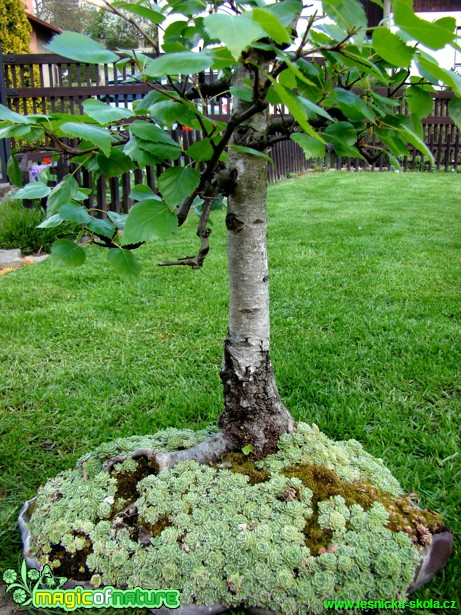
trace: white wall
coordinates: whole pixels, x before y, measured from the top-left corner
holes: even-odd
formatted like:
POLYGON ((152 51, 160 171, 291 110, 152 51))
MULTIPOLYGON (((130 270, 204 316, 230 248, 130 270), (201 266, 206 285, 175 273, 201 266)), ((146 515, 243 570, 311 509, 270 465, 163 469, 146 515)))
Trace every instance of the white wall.
MULTIPOLYGON (((438 51, 431 51, 431 53, 437 60, 440 66, 446 69, 452 69, 455 65, 455 59, 461 69, 461 52, 456 52, 452 47, 448 47, 438 51)), ((417 13, 418 16, 426 20, 431 22, 443 17, 450 16, 456 18, 457 27, 461 29, 461 9, 460 11, 442 12, 425 12, 417 13)))

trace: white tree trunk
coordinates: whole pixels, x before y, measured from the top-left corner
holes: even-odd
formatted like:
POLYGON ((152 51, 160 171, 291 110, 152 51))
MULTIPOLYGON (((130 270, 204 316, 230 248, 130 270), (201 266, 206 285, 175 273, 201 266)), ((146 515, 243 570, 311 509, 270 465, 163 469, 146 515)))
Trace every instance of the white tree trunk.
MULTIPOLYGON (((225 435, 238 448, 251 443, 256 454, 262 456, 274 451, 278 437, 293 428, 293 419, 280 401, 270 360, 269 280, 267 254, 267 164, 265 160, 256 156, 231 150, 229 165, 237 170, 237 186, 228 199, 228 213, 226 217, 228 248, 229 296, 229 327, 224 346, 224 356, 221 377, 223 382, 225 410, 218 420, 225 435)), ((267 123, 267 111, 263 111, 239 126, 234 135, 233 144, 254 147, 265 138, 267 123)), ((244 78, 252 78, 252 72, 242 66, 233 85, 242 85, 244 78)), ((234 98, 234 112, 241 113, 251 104, 234 98)))

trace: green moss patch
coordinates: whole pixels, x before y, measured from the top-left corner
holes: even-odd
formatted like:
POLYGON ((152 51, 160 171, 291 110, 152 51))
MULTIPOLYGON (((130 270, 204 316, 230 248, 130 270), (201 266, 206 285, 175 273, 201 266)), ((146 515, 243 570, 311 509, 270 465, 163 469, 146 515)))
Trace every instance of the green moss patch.
POLYGON ((258 484, 267 481, 270 476, 268 472, 257 468, 252 456, 234 452, 224 455, 219 463, 212 464, 213 467, 220 468, 228 468, 230 471, 248 476, 248 481, 250 485, 258 484))

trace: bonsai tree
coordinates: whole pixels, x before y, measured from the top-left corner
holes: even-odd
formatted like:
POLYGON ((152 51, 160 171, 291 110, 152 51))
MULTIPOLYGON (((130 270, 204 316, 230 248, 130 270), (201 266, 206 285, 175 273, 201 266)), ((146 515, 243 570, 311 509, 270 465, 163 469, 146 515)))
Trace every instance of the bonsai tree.
MULTIPOLYGON (((323 612, 320 598, 348 595, 393 597, 424 582, 417 571, 422 553, 442 526, 439 516, 417 512, 390 474, 355 443, 332 443, 314 427, 297 425, 279 397, 270 358, 269 287, 266 242, 266 184, 271 145, 290 138, 302 147, 307 157, 322 157, 328 145, 340 156, 355 156, 370 162, 385 155, 397 169, 409 143, 429 159, 433 158, 423 140, 422 120, 432 109, 431 92, 443 83, 455 92, 449 108, 456 125, 461 126, 461 77, 440 67, 429 51, 455 44, 455 19, 443 18, 431 23, 414 15, 411 0, 392 2, 394 24, 369 29, 360 0, 323 0, 323 13, 305 14, 301 2, 167 0, 159 5, 142 2, 113 2, 111 10, 135 23, 137 15, 164 29, 162 46, 151 40, 158 57, 126 51, 119 55, 78 34, 65 32, 53 38, 49 50, 79 61, 93 63, 134 61, 138 80, 148 84, 151 91, 131 109, 115 108, 91 98, 83 103, 83 116, 22 116, 1 107, 1 135, 34 142, 45 137, 48 148, 94 174, 112 176, 150 164, 156 165, 156 189, 140 183, 131 192, 136 203, 126 216, 112 211, 105 220, 84 205, 90 192, 81 188, 73 172, 51 188, 44 177, 18 190, 17 198, 47 198, 48 218, 41 226, 53 226, 65 221, 77 222, 119 272, 130 277, 140 272, 135 252, 145 241, 165 239, 183 225, 192 211, 199 213, 197 254, 160 264, 201 269, 210 247, 209 213, 227 198, 226 217, 230 298, 229 321, 221 373, 225 403, 215 433, 166 433, 103 447, 81 459, 71 479, 67 473, 47 483, 36 501, 25 549, 32 562, 45 563, 76 579, 92 578, 92 583, 179 585, 187 603, 262 606, 280 612, 323 612), (207 515, 212 503, 200 508, 197 492, 204 501, 225 502, 230 516, 219 517, 221 546, 212 524, 190 519, 207 515), (175 124, 201 131, 201 139, 184 151, 168 132, 175 124), (223 96, 231 98, 232 111, 226 124, 207 116, 207 105, 223 96), (264 569, 244 575, 261 554, 269 559, 264 569), (277 532, 290 547, 281 560, 276 554, 277 532), (79 489, 88 494, 90 504, 73 502, 79 489), (359 555, 353 549, 360 530, 366 530, 359 555), (157 556, 139 552, 155 543, 157 556), (367 578, 355 584, 354 577, 365 570, 367 578), (209 80, 209 70, 219 71, 219 79, 209 80), (255 501, 267 509, 255 514, 255 501), (323 495, 315 494, 315 485, 324 487, 323 495), (231 519, 239 520, 231 537, 231 519), (392 557, 379 558, 389 547, 392 557)), ((52 250, 55 261, 72 267, 84 263, 86 247, 60 239, 52 250)), ((20 171, 13 156, 9 164, 10 179, 20 186, 20 171)))

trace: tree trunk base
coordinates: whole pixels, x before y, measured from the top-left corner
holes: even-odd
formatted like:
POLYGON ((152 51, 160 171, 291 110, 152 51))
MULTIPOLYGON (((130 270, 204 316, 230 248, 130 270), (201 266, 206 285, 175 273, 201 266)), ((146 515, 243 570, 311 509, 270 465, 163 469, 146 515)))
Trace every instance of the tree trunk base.
POLYGON ((246 446, 251 445, 252 451, 256 458, 262 458, 276 451, 279 437, 285 433, 292 433, 294 428, 294 420, 280 400, 268 351, 260 349, 258 351, 259 365, 250 369, 241 358, 246 353, 240 347, 251 346, 250 341, 244 340, 239 342, 231 341, 228 336, 225 342, 223 366, 220 374, 224 389, 224 401, 225 409, 218 419, 218 425, 227 439, 233 444, 235 450, 240 451, 246 446))

